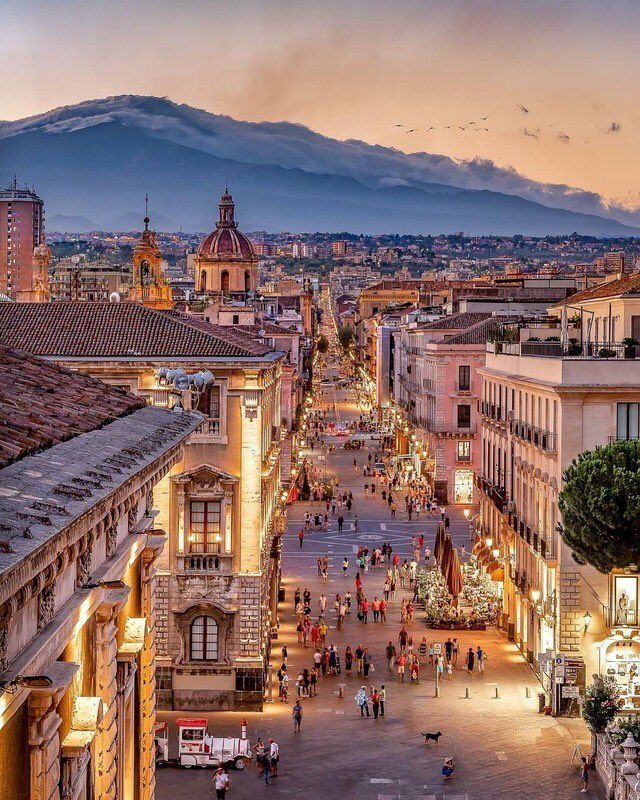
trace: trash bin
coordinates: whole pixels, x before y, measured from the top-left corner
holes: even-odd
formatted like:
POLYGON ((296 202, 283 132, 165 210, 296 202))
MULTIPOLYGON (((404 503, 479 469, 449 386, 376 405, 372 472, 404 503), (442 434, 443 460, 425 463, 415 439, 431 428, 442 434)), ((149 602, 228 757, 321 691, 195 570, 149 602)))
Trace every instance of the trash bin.
POLYGON ((539 694, 538 692, 538 700, 539 706, 538 713, 542 714, 545 713, 546 701, 546 697, 544 692, 540 692, 539 694))

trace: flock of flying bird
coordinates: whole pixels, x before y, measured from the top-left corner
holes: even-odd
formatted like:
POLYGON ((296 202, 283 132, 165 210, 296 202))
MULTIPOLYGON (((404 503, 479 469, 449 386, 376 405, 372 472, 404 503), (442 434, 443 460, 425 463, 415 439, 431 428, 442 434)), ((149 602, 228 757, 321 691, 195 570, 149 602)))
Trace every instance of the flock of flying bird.
MULTIPOLYGON (((490 115, 479 117, 478 121, 474 120, 470 121, 465 124, 451 124, 443 126, 431 126, 427 128, 410 128, 402 123, 395 123, 393 127, 399 129, 405 129, 404 132, 407 135, 421 132, 427 134, 433 131, 440 130, 452 130, 483 132, 489 132, 489 128, 485 126, 490 115)), ((520 132, 523 136, 539 140, 542 136, 541 128, 530 128, 526 127, 520 132)), ((619 132, 623 128, 620 122, 613 121, 606 129, 600 132, 607 134, 614 134, 619 132)), ((555 134, 555 138, 563 144, 567 144, 572 141, 572 137, 562 130, 555 134)), ((529 115, 531 109, 517 102, 516 106, 523 116, 529 115)), ((586 138, 585 143, 591 140, 586 138)))
MULTIPOLYGON (((478 132, 488 132, 490 128, 483 126, 474 120, 462 125, 458 125, 452 124, 440 127, 440 129, 445 130, 458 128, 460 130, 465 131, 468 129, 474 130, 478 132)), ((419 128, 410 128, 405 131, 405 134, 411 134, 423 130, 419 128)), ((434 130, 438 130, 438 126, 430 126, 423 131, 428 133, 434 130)), ((485 122, 489 119, 489 115, 479 118, 480 122, 485 122)), ((405 128, 406 126, 400 123, 396 123, 393 127, 398 128, 405 128)))

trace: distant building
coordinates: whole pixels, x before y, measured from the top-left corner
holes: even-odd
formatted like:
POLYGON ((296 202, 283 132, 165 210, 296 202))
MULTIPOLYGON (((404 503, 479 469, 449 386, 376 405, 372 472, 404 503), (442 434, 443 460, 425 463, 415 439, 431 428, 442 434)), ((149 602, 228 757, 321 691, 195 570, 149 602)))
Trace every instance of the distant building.
POLYGON ((0 192, 0 292, 5 292, 15 299, 18 292, 32 290, 34 286, 34 250, 44 242, 44 202, 34 191, 24 188, 19 188, 15 178, 12 185, 0 192))

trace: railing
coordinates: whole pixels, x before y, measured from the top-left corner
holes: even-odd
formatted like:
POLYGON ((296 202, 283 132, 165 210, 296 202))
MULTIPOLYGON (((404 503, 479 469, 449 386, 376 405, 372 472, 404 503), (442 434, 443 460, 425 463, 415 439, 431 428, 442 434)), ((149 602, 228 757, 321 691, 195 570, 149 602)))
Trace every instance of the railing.
POLYGON ((477 409, 478 413, 485 417, 486 417, 498 422, 504 422, 505 420, 503 414, 503 407, 483 400, 477 400, 477 409))
POLYGON ((639 745, 633 738, 618 745, 612 743, 607 733, 597 733, 596 738, 596 769, 604 785, 604 796, 610 800, 640 800, 640 766, 638 756, 639 745))
POLYGON ((150 405, 168 408, 172 408, 176 400, 176 395, 174 390, 173 392, 168 388, 153 388, 140 390, 140 394, 147 398, 150 405))
POLYGON ((537 341, 526 340, 520 343, 496 342, 492 352, 508 355, 514 355, 553 358, 602 359, 608 360, 615 359, 640 359, 640 345, 629 345, 619 342, 571 342, 567 344, 560 341, 551 341, 547 340, 537 341))
POLYGON ((511 433, 519 439, 548 452, 556 452, 556 434, 523 421, 512 417, 509 421, 509 428, 511 433))
POLYGON ((192 553, 190 554, 181 554, 177 556, 178 564, 178 572, 186 574, 232 574, 232 554, 200 554, 192 553))
POLYGON ((476 475, 475 482, 476 486, 490 499, 500 513, 504 513, 507 503, 506 488, 497 486, 481 476, 476 475))
POLYGON ((221 428, 221 419, 206 419, 196 428, 195 432, 196 434, 215 435, 220 434, 221 428))

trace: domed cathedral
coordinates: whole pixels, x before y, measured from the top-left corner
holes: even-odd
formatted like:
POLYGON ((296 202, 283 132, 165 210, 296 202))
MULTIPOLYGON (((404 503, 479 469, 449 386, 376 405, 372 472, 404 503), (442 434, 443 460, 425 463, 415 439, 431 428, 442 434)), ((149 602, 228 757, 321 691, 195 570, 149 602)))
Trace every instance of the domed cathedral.
POLYGON ((144 219, 145 226, 140 239, 134 248, 132 261, 133 267, 132 284, 128 294, 128 299, 156 309, 169 309, 173 307, 171 286, 162 272, 162 254, 156 242, 156 232, 149 229, 150 216, 146 215, 144 219))
POLYGON ((249 293, 257 291, 257 260, 251 243, 246 236, 239 231, 235 219, 235 204, 226 187, 219 204, 219 219, 216 225, 216 230, 209 234, 201 244, 195 260, 196 270, 195 288, 197 293, 213 293, 229 298, 246 300, 249 293))

